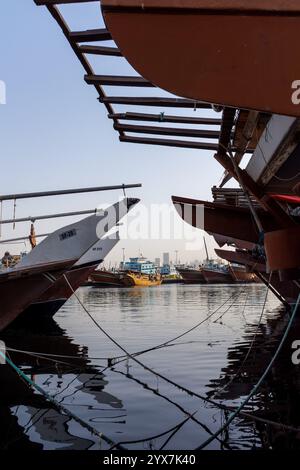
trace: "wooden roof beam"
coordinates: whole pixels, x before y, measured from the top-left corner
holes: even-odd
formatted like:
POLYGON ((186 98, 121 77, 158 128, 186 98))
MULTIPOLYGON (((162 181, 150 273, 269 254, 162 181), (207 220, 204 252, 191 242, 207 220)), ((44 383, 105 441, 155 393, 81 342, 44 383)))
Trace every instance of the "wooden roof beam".
POLYGON ((51 6, 63 4, 67 4, 84 3, 89 3, 98 1, 100 0, 34 0, 35 4, 38 6, 51 6))
POLYGON ((113 56, 122 57, 122 55, 119 49, 115 47, 98 46, 90 45, 82 45, 79 47, 81 52, 87 54, 105 56, 113 56))
POLYGON ((185 148, 207 150, 214 151, 218 148, 217 144, 207 143, 203 143, 179 140, 149 138, 143 137, 120 136, 119 139, 122 142, 133 143, 153 145, 167 146, 174 147, 185 148))
POLYGON ((199 102, 194 102, 188 99, 178 98, 147 97, 132 97, 108 96, 100 97, 99 100, 101 103, 120 104, 143 106, 153 106, 168 107, 197 109, 211 109, 211 105, 207 103, 199 102))
POLYGON ((126 132, 149 134, 168 135, 175 136, 194 137, 198 138, 219 139, 219 132, 217 131, 201 129, 191 129, 163 127, 155 126, 147 126, 131 125, 115 123, 114 125, 114 129, 119 131, 126 132))
POLYGON ((111 119, 123 120, 132 121, 141 121, 160 122, 173 123, 188 124, 211 125, 221 125, 222 120, 214 118, 189 117, 185 116, 176 116, 166 115, 163 113, 157 114, 135 113, 128 112, 124 113, 117 113, 107 115, 111 119))
POLYGON ((85 75, 85 80, 87 84, 95 85, 95 84, 111 86, 119 86, 140 87, 154 87, 153 84, 142 77, 138 76, 134 77, 135 76, 124 76, 102 75, 97 75, 85 75))
POLYGON ((111 35, 107 29, 103 28, 99 29, 95 29, 82 31, 71 31, 69 34, 70 39, 75 42, 77 43, 86 42, 90 42, 103 41, 112 40, 112 39, 111 35))

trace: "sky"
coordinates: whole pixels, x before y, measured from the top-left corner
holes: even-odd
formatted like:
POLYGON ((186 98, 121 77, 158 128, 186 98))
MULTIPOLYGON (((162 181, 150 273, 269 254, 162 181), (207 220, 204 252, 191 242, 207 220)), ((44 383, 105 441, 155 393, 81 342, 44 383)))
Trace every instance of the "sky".
MULTIPOLYGON (((155 207, 168 205, 170 216, 175 220, 177 239, 152 237, 150 229, 149 235, 137 240, 122 240, 107 259, 107 263, 115 264, 121 260, 123 247, 127 258, 141 254, 150 259, 161 257, 163 252, 170 252, 171 259, 175 260, 175 251, 181 263, 205 258, 202 231, 189 229, 173 211, 171 195, 211 200, 211 187, 220 181, 223 172, 210 151, 120 143, 103 105, 98 102, 95 89, 84 82, 84 70, 55 22, 45 7, 37 7, 32 0, 1 0, 0 13, 0 80, 6 84, 6 104, 0 104, 1 194, 52 190, 81 187, 114 185, 126 183, 142 183, 142 188, 128 191, 126 195, 141 198, 141 209, 136 208, 135 217, 139 217, 140 225, 145 227, 148 212, 155 213, 155 207)), ((104 206, 117 200, 123 193, 111 192, 17 201, 16 217, 90 209, 104 206)), ((89 4, 60 7, 73 30, 104 27, 98 2, 89 4)), ((124 58, 97 57, 90 59, 97 74, 135 74, 124 58)), ((68 218, 36 222, 36 233, 48 233, 77 219, 68 218)), ((15 229, 11 226, 2 226, 1 239, 28 235, 29 223, 17 225, 15 229)), ((2 209, 2 218, 13 218, 13 202, 5 202, 2 209)), ((106 94, 125 95, 135 94, 131 90, 105 87, 106 94)), ((0 254, 8 248, 15 253, 26 248, 24 244, 0 246, 0 254)), ((165 110, 131 107, 130 111, 158 113, 165 110)), ((215 241, 206 234, 210 256, 214 256, 215 241)), ((145 89, 144 96, 158 96, 158 90, 145 89)), ((185 111, 184 115, 203 116, 203 111, 185 111)), ((124 107, 116 105, 116 112, 125 111, 124 107)), ((152 224, 159 224, 154 215, 152 224)), ((176 114, 170 108, 168 114, 176 114)))

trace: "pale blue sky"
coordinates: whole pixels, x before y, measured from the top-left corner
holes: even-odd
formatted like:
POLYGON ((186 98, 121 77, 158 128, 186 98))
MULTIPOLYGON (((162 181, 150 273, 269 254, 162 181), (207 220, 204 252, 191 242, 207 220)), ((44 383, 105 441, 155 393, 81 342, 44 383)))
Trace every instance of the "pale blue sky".
MULTIPOLYGON (((2 0, 0 20, 0 80, 5 81, 7 89, 7 105, 0 105, 1 194, 58 189, 64 188, 141 182, 143 186, 142 190, 129 191, 128 195, 139 196, 148 207, 152 202, 170 204, 171 194, 210 200, 210 186, 217 184, 222 174, 222 169, 215 161, 211 152, 120 143, 103 106, 98 102, 95 89, 85 84, 83 79, 84 71, 56 23, 44 7, 37 7, 32 0, 2 0)), ((18 203, 17 216, 93 208, 103 202, 112 203, 119 193, 111 193, 24 201, 18 203)), ((163 251, 173 252, 178 248, 181 260, 190 260, 204 255, 197 252, 184 253, 184 241, 145 242, 135 243, 126 241, 120 243, 111 256, 113 262, 121 258, 121 247, 125 245, 127 256, 136 255, 139 248, 149 258, 159 257, 163 251)), ((62 7, 74 30, 102 27, 102 20, 98 3, 92 4, 62 7)), ((123 73, 134 73, 124 59, 99 57, 92 60, 96 72, 104 74, 123 73)), ((41 233, 69 223, 69 220, 37 223, 37 232, 41 233)), ((15 232, 5 227, 2 234, 3 238, 22 235, 28 231, 28 224, 18 227, 15 232)), ((132 91, 106 87, 107 94, 130 94, 132 91)), ((3 216, 12 217, 12 204, 5 203, 3 216)), ((159 112, 163 109, 131 108, 131 110, 159 112)), ((158 95, 157 90, 145 90, 144 95, 158 95)), ((184 112, 195 116, 202 115, 200 110, 184 112)), ((126 110, 120 106, 115 110, 126 110)), ((175 113, 170 108, 168 114, 175 113)))

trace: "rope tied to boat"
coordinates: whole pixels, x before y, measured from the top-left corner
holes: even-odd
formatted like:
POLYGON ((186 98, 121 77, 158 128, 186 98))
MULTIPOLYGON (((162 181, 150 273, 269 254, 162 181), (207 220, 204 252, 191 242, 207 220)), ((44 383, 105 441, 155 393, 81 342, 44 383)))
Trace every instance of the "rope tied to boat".
MULTIPOLYGON (((177 383, 146 365, 134 357, 134 354, 129 353, 126 349, 115 340, 101 326, 94 318, 79 298, 64 274, 64 276, 66 281, 78 302, 89 317, 101 332, 125 353, 126 357, 131 359, 147 371, 166 382, 191 396, 195 396, 204 402, 213 406, 221 410, 226 410, 231 412, 231 421, 239 415, 252 421, 256 421, 269 424, 273 426, 278 427, 281 429, 285 429, 295 431, 295 430, 300 431, 300 429, 291 427, 291 426, 265 419, 243 411, 242 407, 236 408, 225 405, 210 398, 193 391, 184 386, 177 383)), ((223 431, 223 426, 217 436, 213 435, 211 437, 211 441, 218 438, 219 434, 223 431)), ((297 310, 300 299, 300 294, 298 300, 295 306, 295 311, 297 310)), ((293 319, 296 313, 292 317, 293 319)))

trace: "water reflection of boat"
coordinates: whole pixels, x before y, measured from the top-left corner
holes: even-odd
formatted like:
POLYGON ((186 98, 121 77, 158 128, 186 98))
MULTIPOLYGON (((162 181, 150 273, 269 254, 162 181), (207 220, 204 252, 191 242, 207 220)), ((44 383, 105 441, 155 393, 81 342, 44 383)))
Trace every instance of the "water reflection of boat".
MULTIPOLYGON (((285 429, 283 425, 300 428, 299 398, 300 388, 299 374, 297 372, 297 366, 293 364, 291 358, 293 351, 291 346, 295 340, 299 340, 300 332, 300 322, 298 318, 289 333, 284 346, 272 369, 256 395, 244 410, 258 417, 261 421, 255 421, 255 432, 260 441, 263 448, 276 450, 283 449, 300 449, 300 438, 298 433, 285 429), (263 423, 264 419, 275 422, 280 426, 275 426, 269 423, 263 423)), ((218 390, 217 399, 221 399, 223 404, 237 405, 243 397, 248 395, 261 376, 272 356, 285 330, 287 318, 278 310, 278 315, 273 316, 259 326, 258 330, 255 324, 246 328, 243 340, 238 340, 228 351, 228 363, 222 370, 219 378, 211 381, 208 386, 211 391, 208 395, 215 394, 218 390), (253 341, 249 354, 248 352, 253 341), (280 317, 282 321, 278 321, 280 317)), ((242 427, 249 425, 249 421, 242 418, 237 426, 242 427)))
MULTIPOLYGON (((4 342, 12 360, 36 382, 53 395, 68 408, 82 416, 96 428, 98 417, 104 414, 114 422, 116 414, 114 410, 122 410, 121 414, 125 416, 122 402, 116 397, 105 391, 108 382, 105 376, 96 367, 92 367, 89 363, 87 348, 74 343, 56 323, 53 319, 48 319, 47 328, 42 327, 34 333, 25 329, 7 330, 0 338, 4 342), (41 355, 46 353, 52 355, 61 355, 69 357, 49 360, 41 355), (38 357, 21 352, 14 351, 36 351, 38 357)), ((8 365, 0 365, 0 413, 1 417, 0 434, 0 440, 2 448, 13 449, 79 449, 99 448, 99 440, 84 429, 76 425, 72 419, 59 413, 54 407, 41 396, 33 392, 8 365)))

